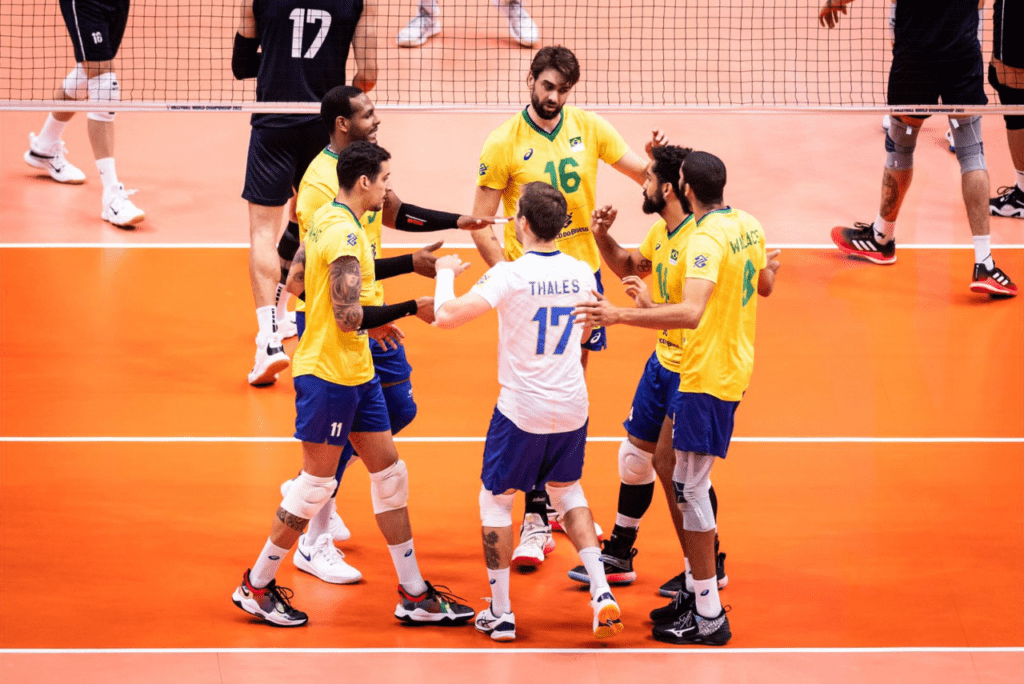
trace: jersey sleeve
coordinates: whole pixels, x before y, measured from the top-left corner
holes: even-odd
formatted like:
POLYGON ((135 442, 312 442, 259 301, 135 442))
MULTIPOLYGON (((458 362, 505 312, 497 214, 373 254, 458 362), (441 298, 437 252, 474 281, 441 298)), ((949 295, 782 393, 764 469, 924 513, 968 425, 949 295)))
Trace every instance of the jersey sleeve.
POLYGON ((499 190, 504 190, 508 185, 510 173, 507 158, 507 151, 510 141, 499 139, 495 132, 488 137, 481 152, 478 171, 477 186, 499 190))
POLYGON ((599 158, 606 163, 614 164, 620 160, 630 148, 622 137, 609 122, 599 115, 594 114, 598 145, 599 158))
POLYGON ((350 256, 360 259, 364 249, 368 249, 365 244, 365 236, 362 230, 345 219, 323 227, 324 231, 322 252, 327 263, 332 263, 341 257, 350 256))
POLYGON ((508 292, 508 262, 500 262, 486 272, 470 290, 484 298, 492 308, 496 308, 508 292))
POLYGON ((300 186, 296 201, 296 213, 298 220, 300 238, 304 238, 314 215, 316 211, 334 199, 334 195, 324 183, 317 181, 304 182, 300 186))
POLYGON ((720 266, 725 256, 725 241, 707 232, 698 232, 691 240, 687 251, 686 278, 698 278, 717 283, 720 266))
POLYGON ((638 248, 639 253, 647 260, 652 261, 654 254, 657 236, 657 226, 651 228, 638 248))

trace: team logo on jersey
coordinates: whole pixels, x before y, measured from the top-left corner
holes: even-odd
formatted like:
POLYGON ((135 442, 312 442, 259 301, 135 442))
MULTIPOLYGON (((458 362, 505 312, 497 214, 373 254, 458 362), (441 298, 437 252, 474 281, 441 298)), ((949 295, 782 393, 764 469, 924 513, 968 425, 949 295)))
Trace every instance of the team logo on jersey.
POLYGON ((580 152, 585 150, 584 145, 581 136, 578 136, 570 138, 570 150, 573 152, 580 152))
POLYGON ((670 251, 669 263, 672 265, 676 265, 678 261, 679 253, 678 249, 674 249, 670 251))
POLYGON ((347 239, 347 244, 350 246, 355 246, 358 240, 357 236, 353 233, 349 233, 347 239))
POLYGON ((524 161, 529 160, 532 156, 534 151, 533 148, 529 148, 523 157, 524 161))
POLYGON ((477 282, 476 285, 481 285, 485 283, 489 278, 489 274, 485 273, 477 282))
POLYGON ((481 162, 479 168, 479 174, 480 176, 484 176, 487 172, 489 168, 485 163, 481 162))
POLYGON ((703 268, 707 266, 708 261, 708 257, 702 254, 695 257, 694 262, 694 266, 697 268, 703 268))

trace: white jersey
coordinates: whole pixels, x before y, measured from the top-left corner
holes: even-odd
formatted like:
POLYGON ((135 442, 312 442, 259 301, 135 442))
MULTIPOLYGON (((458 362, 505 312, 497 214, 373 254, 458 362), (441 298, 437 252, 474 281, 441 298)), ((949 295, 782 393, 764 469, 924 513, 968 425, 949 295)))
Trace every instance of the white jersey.
POLYGON ((496 408, 521 430, 534 434, 566 433, 580 428, 587 422, 589 402, 581 360, 582 325, 575 325, 571 312, 575 305, 592 297, 591 291, 596 289, 596 281, 591 268, 587 263, 557 252, 528 252, 515 261, 497 263, 471 289, 499 311, 499 380, 501 387, 496 408))

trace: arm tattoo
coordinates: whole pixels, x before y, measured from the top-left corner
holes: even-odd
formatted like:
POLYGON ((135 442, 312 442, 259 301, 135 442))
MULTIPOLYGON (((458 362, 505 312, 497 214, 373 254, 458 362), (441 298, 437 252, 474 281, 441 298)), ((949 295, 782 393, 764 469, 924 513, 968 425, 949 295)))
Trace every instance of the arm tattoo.
POLYGON ((651 273, 652 269, 652 262, 646 258, 642 258, 638 263, 636 267, 637 274, 647 274, 651 273))
POLYGON ((342 256, 330 264, 330 293, 335 320, 340 329, 345 332, 353 332, 358 330, 362 321, 363 313, 359 300, 362 282, 360 263, 355 256, 342 256))
POLYGON ((895 207, 899 197, 899 190, 896 178, 886 170, 883 176, 883 199, 880 213, 882 217, 889 216, 895 207))
POLYGON ((276 514, 278 519, 279 520, 288 527, 300 533, 301 534, 305 528, 309 520, 301 518, 290 513, 284 509, 279 507, 276 514))
POLYGON ((494 570, 499 569, 499 555, 497 547, 498 541, 498 534, 494 532, 483 534, 483 538, 485 561, 488 569, 494 570))
POLYGON ((305 250, 305 242, 302 242, 292 261, 293 280, 304 287, 304 282, 305 260, 306 255, 305 250))

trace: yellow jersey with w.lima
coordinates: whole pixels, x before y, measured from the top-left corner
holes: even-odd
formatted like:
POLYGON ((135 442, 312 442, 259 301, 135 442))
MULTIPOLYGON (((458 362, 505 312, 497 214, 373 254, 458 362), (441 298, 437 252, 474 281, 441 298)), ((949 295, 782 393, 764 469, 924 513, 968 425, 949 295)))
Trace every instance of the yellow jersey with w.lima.
MULTIPOLYGON (((320 208, 334 201, 339 191, 337 172, 338 155, 328 147, 321 151, 310 164, 303 176, 298 189, 296 201, 296 212, 298 219, 300 241, 304 239, 312 218, 320 208)), ((378 258, 381 253, 382 212, 366 212, 360 219, 374 258, 378 258)), ((376 281, 369 301, 360 302, 365 305, 379 306, 384 304, 384 290, 382 282, 376 281)), ((305 311, 303 300, 296 300, 295 311, 305 311)))
MULTIPOLYGON (((478 174, 478 186, 501 190, 505 216, 514 216, 521 185, 536 181, 548 183, 562 192, 567 202, 568 222, 556 239, 556 245, 560 251, 588 263, 595 272, 600 268, 600 254, 590 230, 590 219, 594 209, 598 160, 613 164, 620 160, 629 149, 625 141, 606 120, 596 114, 564 105, 559 123, 550 134, 533 123, 525 109, 508 120, 489 135, 481 153, 478 174)), ((514 223, 506 223, 504 255, 506 259, 513 260, 523 255, 523 247, 516 238, 514 223)))
MULTIPOLYGON (((686 245, 696 226, 693 215, 689 214, 680 225, 669 231, 665 219, 659 219, 649 231, 639 250, 640 254, 652 264, 651 298, 655 304, 674 304, 682 302, 685 270, 686 245)), ((657 357, 662 366, 671 372, 679 372, 684 332, 680 329, 659 330, 656 351, 657 357)))
POLYGON ((747 388, 753 370, 758 278, 760 272, 766 265, 765 239, 762 227, 754 217, 742 211, 726 207, 708 213, 698 221, 686 250, 686 279, 696 278, 713 281, 715 286, 698 327, 691 331, 685 331, 680 362, 680 391, 709 394, 723 401, 739 401, 747 388))
POLYGON ((369 241, 357 218, 346 205, 332 201, 314 214, 305 236, 306 251, 305 274, 306 298, 306 327, 293 358, 293 376, 312 375, 337 385, 354 386, 373 380, 374 368, 369 347, 369 339, 365 331, 343 332, 336 323, 331 294, 330 267, 333 262, 342 257, 350 256, 358 259, 361 271, 360 302, 371 296, 374 280, 374 263, 369 241))

